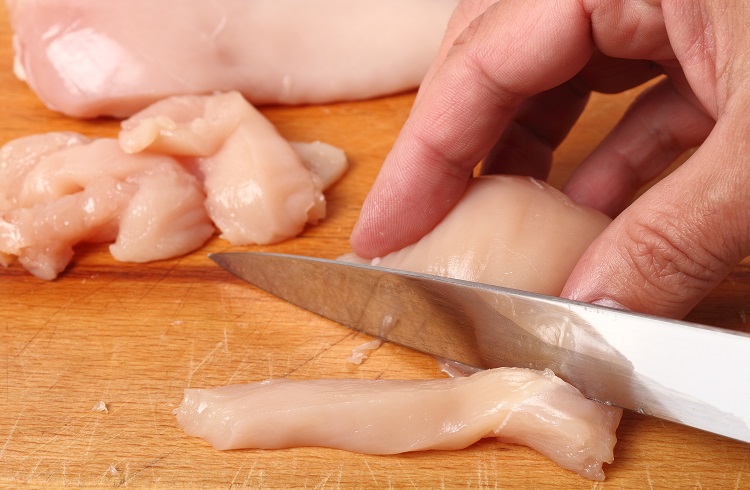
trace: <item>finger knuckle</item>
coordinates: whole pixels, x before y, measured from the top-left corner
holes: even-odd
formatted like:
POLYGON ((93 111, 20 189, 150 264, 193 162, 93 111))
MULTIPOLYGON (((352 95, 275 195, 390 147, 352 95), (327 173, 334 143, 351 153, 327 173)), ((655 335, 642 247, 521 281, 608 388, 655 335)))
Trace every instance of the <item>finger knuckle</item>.
POLYGON ((695 297, 710 289, 721 280, 731 266, 720 256, 712 252, 712 247, 701 238, 702 233, 692 233, 689 227, 675 217, 675 213, 662 213, 656 218, 639 221, 626 230, 629 245, 626 249, 627 259, 636 273, 640 275, 646 287, 644 293, 652 295, 650 300, 678 304, 689 297, 695 297))

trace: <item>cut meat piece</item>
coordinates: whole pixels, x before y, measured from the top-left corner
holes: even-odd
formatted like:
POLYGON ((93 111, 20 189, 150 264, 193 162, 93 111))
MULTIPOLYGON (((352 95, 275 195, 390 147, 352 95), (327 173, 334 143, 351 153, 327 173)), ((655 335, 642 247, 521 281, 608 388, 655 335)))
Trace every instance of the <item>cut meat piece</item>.
POLYGON ((114 241, 109 251, 119 261, 143 262, 174 257, 199 248, 214 232, 212 221, 233 244, 275 243, 299 234, 307 223, 315 223, 325 216, 324 190, 344 174, 348 164, 344 151, 321 142, 289 144, 268 121, 237 92, 207 96, 172 97, 159 102, 123 122, 118 140, 106 138, 95 140, 71 133, 51 133, 20 138, 0 148, 0 265, 8 266, 14 257, 39 278, 54 279, 73 257, 73 247, 80 242, 114 241))
POLYGON ((290 144, 301 160, 303 164, 312 174, 316 186, 324 191, 340 179, 346 171, 348 166, 348 161, 345 152, 341 149, 332 145, 319 141, 312 142, 290 142, 290 144))
POLYGON ((39 161, 43 157, 61 149, 88 143, 90 139, 80 134, 69 132, 57 132, 53 133, 39 134, 22 137, 7 143, 0 148, 0 210, 10 208, 19 205, 18 199, 22 181, 26 176, 39 161))
POLYGON ((6 266, 13 256, 17 256, 22 265, 35 275, 44 279, 54 279, 67 265, 73 255, 73 247, 80 242, 103 242, 115 240, 110 250, 117 259, 139 262, 151 261, 183 254, 199 247, 213 234, 214 229, 203 207, 204 195, 197 179, 171 157, 155 154, 128 155, 121 151, 116 140, 107 138, 92 141, 66 133, 51 133, 13 141, 0 150, 0 154, 9 157, 3 160, 3 174, 14 177, 15 190, 4 193, 0 210, 0 248, 6 266))
POLYGON ((347 160, 343 151, 322 143, 297 143, 294 149, 278 132, 273 125, 237 92, 208 96, 174 96, 159 102, 123 122, 119 139, 122 149, 128 152, 157 151, 182 157, 188 167, 196 168, 202 178, 207 196, 206 207, 211 218, 221 232, 221 237, 236 245, 274 243, 298 235, 307 223, 314 224, 325 216, 325 199, 322 192, 343 174, 347 167, 347 160))
POLYGON ((14 37, 16 75, 26 81, 48 107, 74 117, 128 116, 167 96, 239 90, 254 104, 293 104, 320 103, 376 97, 417 87, 437 52, 447 21, 458 0, 216 0, 212 1, 156 0, 14 0, 8 2, 14 37))
POLYGON ((95 181, 81 191, 29 207, 0 212, 0 252, 4 256, 3 265, 7 266, 14 256, 30 272, 37 277, 48 280, 54 279, 68 264, 73 256, 73 247, 80 242, 95 242, 112 240, 116 236, 118 219, 127 202, 135 191, 134 185, 127 185, 110 178, 102 178, 95 181))
POLYGON ((303 446, 324 446, 371 454, 391 454, 432 449, 462 449, 484 437, 496 437, 503 441, 532 447, 563 467, 595 480, 603 480, 602 462, 612 462, 617 429, 622 410, 586 399, 577 389, 557 378, 551 371, 540 372, 514 368, 500 368, 479 372, 469 377, 422 381, 388 380, 315 380, 299 381, 280 379, 242 385, 232 385, 214 389, 187 389, 183 400, 176 412, 178 424, 190 435, 201 437, 218 449, 256 448, 273 449, 303 446))

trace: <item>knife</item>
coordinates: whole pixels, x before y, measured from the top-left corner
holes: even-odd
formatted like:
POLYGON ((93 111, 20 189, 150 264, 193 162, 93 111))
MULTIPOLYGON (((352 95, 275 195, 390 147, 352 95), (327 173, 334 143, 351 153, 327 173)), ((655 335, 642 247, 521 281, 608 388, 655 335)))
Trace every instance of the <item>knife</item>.
POLYGON ((750 334, 640 314, 501 287, 423 274, 310 257, 265 253, 215 253, 208 257, 240 278, 291 303, 356 330, 439 357, 480 368, 511 366, 541 370, 548 368, 592 399, 750 443, 750 334))

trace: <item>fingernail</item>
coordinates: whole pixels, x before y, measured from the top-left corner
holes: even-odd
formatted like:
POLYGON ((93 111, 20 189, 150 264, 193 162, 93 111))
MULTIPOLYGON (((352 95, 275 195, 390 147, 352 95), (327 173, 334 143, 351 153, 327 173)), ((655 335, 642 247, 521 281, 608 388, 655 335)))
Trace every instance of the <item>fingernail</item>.
POLYGON ((623 305, 611 299, 606 298, 602 298, 591 302, 593 304, 607 307, 627 311, 631 311, 623 305))

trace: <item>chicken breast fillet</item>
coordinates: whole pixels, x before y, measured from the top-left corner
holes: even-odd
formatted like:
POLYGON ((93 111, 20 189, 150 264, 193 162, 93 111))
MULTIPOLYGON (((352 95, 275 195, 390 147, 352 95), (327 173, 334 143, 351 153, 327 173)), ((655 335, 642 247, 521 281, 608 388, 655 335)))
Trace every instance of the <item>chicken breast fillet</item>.
POLYGON ((74 117, 128 116, 167 96, 239 90, 254 104, 304 104, 371 98, 417 87, 438 49, 445 27, 457 0, 227 0, 198 1, 168 0, 7 0, 14 36, 16 75, 26 81, 48 107, 74 117))
POLYGON ((242 385, 233 385, 212 389, 188 389, 176 413, 178 424, 190 435, 201 437, 218 449, 256 448, 273 449, 306 446, 323 446, 370 454, 388 454, 435 449, 451 450, 464 448, 484 437, 495 437, 502 441, 529 446, 545 455, 561 466, 594 480, 603 480, 602 462, 612 462, 616 430, 622 410, 586 399, 578 390, 559 379, 550 371, 541 372, 515 368, 498 368, 463 377, 424 381, 386 380, 301 380, 277 379, 242 385))
POLYGON ((402 249, 371 261, 347 253, 341 260, 448 277, 507 287, 549 295, 559 295, 574 266, 588 246, 612 220, 594 209, 576 205, 566 196, 546 183, 529 177, 493 175, 475 178, 471 180, 462 198, 445 218, 429 233, 417 242, 402 249))

